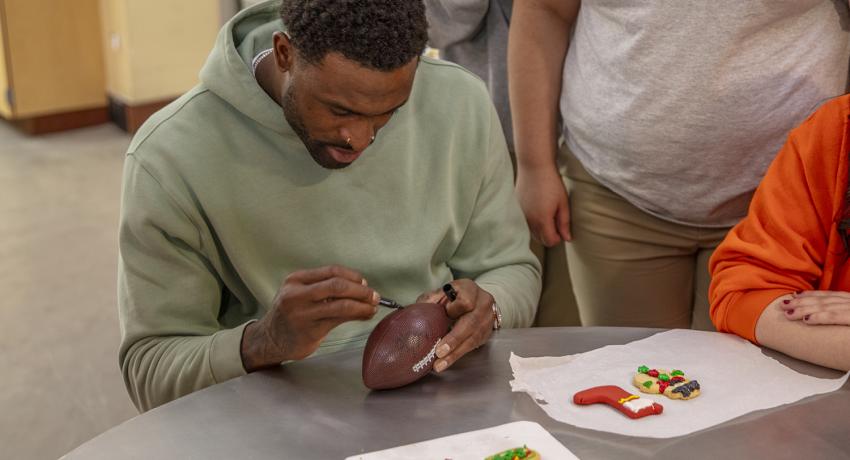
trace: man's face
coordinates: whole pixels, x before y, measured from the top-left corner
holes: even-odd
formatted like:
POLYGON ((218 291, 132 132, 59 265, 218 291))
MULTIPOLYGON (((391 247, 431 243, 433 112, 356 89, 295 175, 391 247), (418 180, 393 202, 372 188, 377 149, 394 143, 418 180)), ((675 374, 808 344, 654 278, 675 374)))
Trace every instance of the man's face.
POLYGON ((282 108, 287 121, 302 141, 315 161, 324 168, 337 169, 346 167, 359 157, 372 142, 378 131, 386 124, 397 109, 406 103, 411 91, 418 60, 414 59, 400 68, 390 71, 380 71, 367 68, 337 53, 329 53, 319 64, 311 64, 295 55, 294 61, 285 80, 282 96, 282 108))

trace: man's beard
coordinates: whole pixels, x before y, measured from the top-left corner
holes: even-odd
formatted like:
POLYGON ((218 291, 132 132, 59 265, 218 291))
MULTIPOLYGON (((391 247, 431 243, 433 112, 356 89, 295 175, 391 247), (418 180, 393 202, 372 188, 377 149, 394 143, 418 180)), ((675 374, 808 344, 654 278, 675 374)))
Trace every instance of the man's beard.
POLYGON ((347 163, 339 162, 332 157, 328 151, 327 147, 331 146, 343 149, 349 149, 349 145, 340 145, 321 141, 313 139, 308 133, 302 118, 296 108, 294 97, 294 86, 291 84, 286 90, 282 98, 282 106, 285 119, 302 142, 316 163, 322 167, 328 169, 343 169, 352 163, 347 163))

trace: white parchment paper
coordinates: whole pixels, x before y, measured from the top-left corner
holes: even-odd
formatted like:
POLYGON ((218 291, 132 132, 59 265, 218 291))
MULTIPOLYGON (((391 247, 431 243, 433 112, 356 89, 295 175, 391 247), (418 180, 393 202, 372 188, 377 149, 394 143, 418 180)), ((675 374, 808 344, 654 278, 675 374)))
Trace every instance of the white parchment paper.
POLYGON ((510 360, 515 380, 510 382, 514 392, 528 392, 551 418, 579 427, 637 437, 667 438, 685 435, 704 429, 755 411, 792 403, 807 397, 837 390, 848 380, 848 373, 837 379, 822 379, 803 375, 762 354, 759 348, 734 335, 688 330, 672 330, 624 345, 607 346, 582 354, 553 358, 523 358, 512 354, 510 360), (649 398, 665 407, 662 414, 633 420, 604 404, 582 406, 572 403, 573 394, 600 385, 616 385, 643 398, 649 398), (688 378, 700 382, 702 395, 689 401, 672 400, 662 396, 642 393, 631 383, 634 374, 640 365, 658 369, 681 369, 688 378))
POLYGON ((572 460, 578 458, 536 422, 520 421, 484 429, 370 453, 351 456, 345 460, 417 460, 426 459, 469 460, 481 460, 501 451, 526 445, 539 453, 542 459, 572 460))

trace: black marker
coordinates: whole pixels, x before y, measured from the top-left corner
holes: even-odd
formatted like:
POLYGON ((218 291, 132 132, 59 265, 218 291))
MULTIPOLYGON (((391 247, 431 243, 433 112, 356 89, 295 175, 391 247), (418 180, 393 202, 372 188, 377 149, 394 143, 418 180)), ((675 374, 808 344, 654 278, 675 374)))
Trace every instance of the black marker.
POLYGON ((457 292, 450 283, 446 283, 442 288, 444 292, 448 299, 452 302, 456 300, 458 294, 457 292))
POLYGON ((405 308, 404 307, 395 301, 387 298, 381 297, 379 301, 379 305, 390 308, 399 309, 405 308))

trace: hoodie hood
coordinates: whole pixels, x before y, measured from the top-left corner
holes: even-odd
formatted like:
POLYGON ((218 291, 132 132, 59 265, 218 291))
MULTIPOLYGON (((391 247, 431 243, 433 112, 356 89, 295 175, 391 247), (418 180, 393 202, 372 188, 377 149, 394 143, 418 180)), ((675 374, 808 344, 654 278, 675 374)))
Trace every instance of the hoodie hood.
POLYGON ((258 84, 252 72, 251 61, 257 53, 272 46, 273 32, 286 30, 279 16, 279 0, 272 0, 241 11, 223 26, 218 35, 213 49, 200 73, 201 84, 213 93, 230 104, 238 111, 262 125, 282 135, 296 135, 287 124, 280 107, 258 84))

